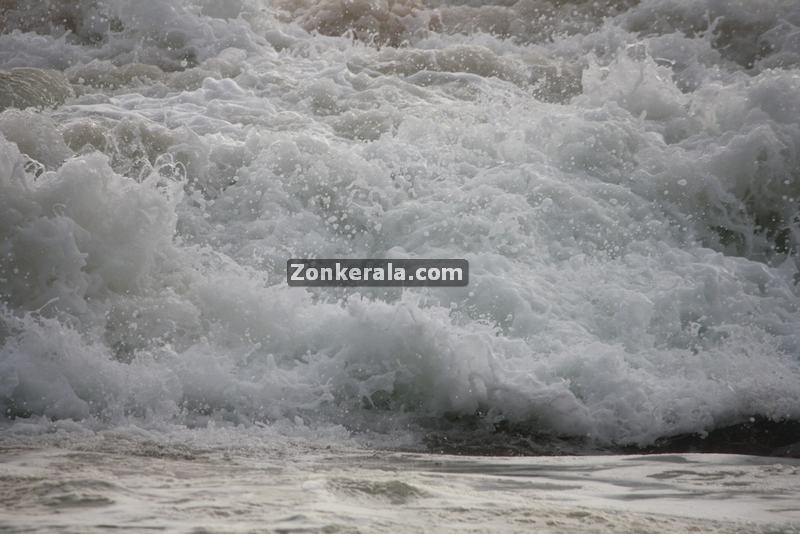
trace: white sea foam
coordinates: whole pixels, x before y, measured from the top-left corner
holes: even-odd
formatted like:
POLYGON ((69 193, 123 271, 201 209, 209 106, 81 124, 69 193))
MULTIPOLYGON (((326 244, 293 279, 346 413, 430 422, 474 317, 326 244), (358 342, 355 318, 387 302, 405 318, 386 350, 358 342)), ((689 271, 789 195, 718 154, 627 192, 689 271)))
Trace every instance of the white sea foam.
POLYGON ((603 443, 646 443, 662 435, 708 429, 754 415, 800 418, 800 314, 796 252, 800 239, 800 79, 797 68, 797 6, 792 2, 645 1, 633 7, 537 2, 487 6, 322 1, 276 5, 253 0, 225 3, 161 0, 144 3, 98 0, 53 8, 35 23, 23 17, 30 1, 10 6, 0 44, 0 68, 57 69, 72 87, 54 109, 10 109, 0 114, 0 398, 7 416, 41 415, 113 426, 133 418, 143 425, 219 422, 336 425, 394 436, 408 423, 479 413, 489 422, 506 419, 573 436, 590 436, 603 443), (284 286, 286 258, 301 257, 466 257, 471 264, 470 287, 420 290, 308 290, 284 286), (541 23, 526 14, 547 11, 541 23))
POLYGON ((5 446, 0 483, 4 497, 3 528, 13 531, 85 531, 120 523, 141 528, 189 531, 201 528, 228 531, 232 529, 330 530, 346 528, 368 531, 417 532, 596 532, 599 526, 609 531, 738 533, 796 532, 797 528, 798 460, 726 455, 683 455, 497 458, 391 453, 376 454, 342 446, 343 435, 317 436, 313 444, 261 428, 237 430, 238 448, 230 448, 230 429, 207 428, 200 432, 176 431, 165 433, 128 426, 95 434, 60 421, 50 435, 25 434, 20 422, 15 437, 1 441, 5 446), (58 443, 60 448, 42 447, 45 443, 58 443))

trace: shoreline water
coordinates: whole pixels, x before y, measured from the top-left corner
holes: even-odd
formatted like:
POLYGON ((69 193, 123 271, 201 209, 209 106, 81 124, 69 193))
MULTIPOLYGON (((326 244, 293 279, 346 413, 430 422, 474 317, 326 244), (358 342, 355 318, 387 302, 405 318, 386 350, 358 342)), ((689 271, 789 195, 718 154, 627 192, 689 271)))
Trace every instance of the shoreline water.
POLYGON ((79 440, 60 446, 0 446, 0 527, 9 532, 26 531, 95 532, 114 526, 135 531, 155 529, 173 532, 221 532, 288 531, 323 532, 505 531, 584 532, 634 530, 642 532, 800 532, 799 486, 800 464, 797 460, 719 454, 527 457, 475 457, 403 453, 314 445, 302 440, 222 447, 198 447, 180 443, 158 444, 132 435, 110 433, 99 439, 79 440))

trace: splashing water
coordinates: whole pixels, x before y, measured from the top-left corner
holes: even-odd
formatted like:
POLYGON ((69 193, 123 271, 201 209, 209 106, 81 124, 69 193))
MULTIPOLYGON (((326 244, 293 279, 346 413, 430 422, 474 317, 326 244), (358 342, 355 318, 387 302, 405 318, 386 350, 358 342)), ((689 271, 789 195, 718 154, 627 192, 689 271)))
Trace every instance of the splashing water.
POLYGON ((86 428, 278 425, 290 431, 364 435, 392 446, 414 446, 430 429, 466 418, 490 432, 502 420, 554 435, 589 438, 599 444, 647 444, 664 435, 708 430, 752 416, 800 419, 800 297, 797 253, 800 235, 800 8, 791 0, 721 1, 505 2, 337 1, 85 0, 74 2, 3 2, 0 64, 0 176, 0 404, 8 421, 74 419, 86 428), (286 258, 313 257, 464 257, 471 263, 469 288, 310 290, 285 286, 286 258))

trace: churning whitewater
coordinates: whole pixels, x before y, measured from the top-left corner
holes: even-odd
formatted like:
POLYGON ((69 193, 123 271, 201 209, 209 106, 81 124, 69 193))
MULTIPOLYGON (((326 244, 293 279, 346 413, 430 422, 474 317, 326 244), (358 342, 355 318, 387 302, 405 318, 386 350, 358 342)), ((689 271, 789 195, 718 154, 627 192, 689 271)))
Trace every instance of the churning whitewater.
POLYGON ((496 1, 241 0, 57 1, 19 0, 0 3, 0 394, 5 432, 47 432, 52 425, 93 430, 132 426, 163 430, 273 427, 280 433, 363 439, 393 447, 419 447, 427 433, 454 424, 489 433, 501 422, 545 434, 586 439, 599 445, 648 444, 661 436, 707 431, 751 418, 800 419, 800 4, 792 0, 496 1), (467 258, 471 283, 465 288, 290 288, 286 284, 285 260, 292 258, 467 258))

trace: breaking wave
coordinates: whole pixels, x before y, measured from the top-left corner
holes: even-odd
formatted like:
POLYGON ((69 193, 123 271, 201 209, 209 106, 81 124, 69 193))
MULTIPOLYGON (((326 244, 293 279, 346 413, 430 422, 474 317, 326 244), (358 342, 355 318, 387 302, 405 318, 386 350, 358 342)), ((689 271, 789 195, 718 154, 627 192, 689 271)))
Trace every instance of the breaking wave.
POLYGON ((800 419, 800 261, 800 7, 790 0, 597 2, 528 0, 501 2, 372 0, 236 1, 189 0, 0 2, 0 8, 0 297, 0 402, 7 420, 73 419, 88 427, 124 425, 290 424, 387 436, 390 442, 416 441, 442 421, 477 420, 490 432, 500 421, 604 444, 648 444, 660 436, 708 430, 754 416, 800 419), (310 290, 285 286, 285 259, 303 257, 466 257, 471 264, 469 288, 310 290))

